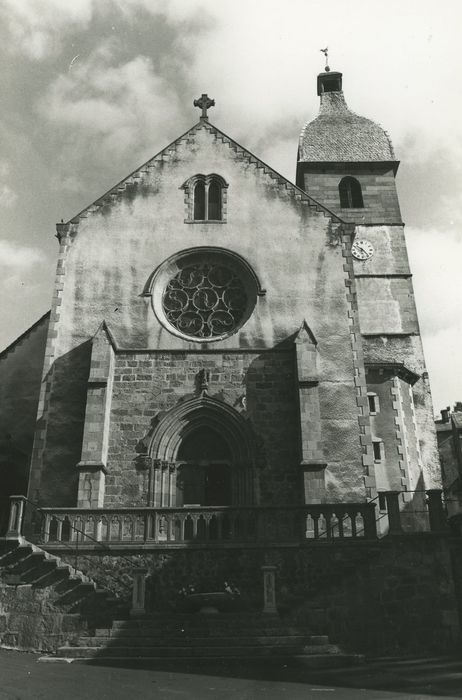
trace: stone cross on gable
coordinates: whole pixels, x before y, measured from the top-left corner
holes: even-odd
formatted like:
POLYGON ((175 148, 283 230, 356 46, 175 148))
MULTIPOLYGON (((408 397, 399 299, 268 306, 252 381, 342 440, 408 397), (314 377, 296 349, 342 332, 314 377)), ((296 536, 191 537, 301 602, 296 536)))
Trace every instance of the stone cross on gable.
POLYGON ((207 94, 202 94, 200 98, 194 100, 194 106, 198 107, 202 109, 201 119, 208 119, 207 110, 211 107, 215 105, 214 99, 209 98, 207 94))

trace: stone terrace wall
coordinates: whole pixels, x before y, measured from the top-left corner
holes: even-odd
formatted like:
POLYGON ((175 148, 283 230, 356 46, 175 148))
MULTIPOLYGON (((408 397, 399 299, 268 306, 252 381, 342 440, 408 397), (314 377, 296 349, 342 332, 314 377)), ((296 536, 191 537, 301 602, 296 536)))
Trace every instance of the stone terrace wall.
POLYGON ((131 579, 131 566, 145 566, 149 572, 147 585, 149 610, 166 612, 182 605, 177 590, 186 585, 212 590, 220 588, 224 581, 231 582, 241 590, 240 606, 245 609, 261 610, 263 606, 261 565, 271 562, 277 565, 277 598, 280 614, 297 625, 319 633, 329 634, 330 640, 349 650, 373 655, 392 654, 439 653, 453 650, 460 637, 458 602, 462 603, 462 557, 459 550, 461 541, 451 541, 433 534, 420 534, 384 539, 377 542, 355 542, 267 549, 247 548, 217 549, 200 547, 147 552, 142 550, 120 553, 114 551, 107 554, 85 552, 85 567, 89 575, 94 576, 121 595, 131 579))

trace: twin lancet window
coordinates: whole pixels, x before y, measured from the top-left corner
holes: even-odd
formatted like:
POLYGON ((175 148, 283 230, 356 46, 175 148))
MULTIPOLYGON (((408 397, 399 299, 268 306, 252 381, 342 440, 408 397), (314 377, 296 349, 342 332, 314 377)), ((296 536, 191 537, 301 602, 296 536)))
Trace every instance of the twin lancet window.
POLYGON ((228 186, 226 182, 223 178, 216 174, 206 175, 199 174, 192 177, 182 186, 186 193, 187 215, 186 222, 221 222, 225 221, 226 209, 226 190, 228 186))

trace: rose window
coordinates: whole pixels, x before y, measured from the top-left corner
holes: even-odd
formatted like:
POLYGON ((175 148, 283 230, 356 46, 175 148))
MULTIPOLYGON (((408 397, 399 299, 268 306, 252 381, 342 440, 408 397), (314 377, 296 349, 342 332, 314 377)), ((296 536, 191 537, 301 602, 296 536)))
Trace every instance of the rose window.
POLYGON ((248 307, 248 296, 243 281, 231 268, 224 265, 206 261, 193 264, 187 264, 172 277, 166 286, 162 298, 163 311, 168 322, 182 334, 197 338, 210 339, 232 333, 241 323, 248 307))

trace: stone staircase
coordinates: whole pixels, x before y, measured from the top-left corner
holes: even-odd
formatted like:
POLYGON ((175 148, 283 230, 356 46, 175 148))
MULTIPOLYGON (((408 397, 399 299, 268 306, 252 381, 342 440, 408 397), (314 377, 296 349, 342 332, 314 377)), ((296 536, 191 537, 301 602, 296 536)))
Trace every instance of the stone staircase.
POLYGON ((66 641, 72 642, 87 629, 96 625, 110 624, 114 618, 128 614, 128 604, 114 596, 112 592, 99 587, 93 579, 43 549, 22 539, 16 540, 0 540, 0 646, 47 651, 55 651, 57 647, 66 641))
POLYGON ((292 626, 288 626, 275 615, 244 613, 212 614, 190 613, 155 614, 141 618, 114 621, 111 627, 96 629, 93 635, 81 636, 75 645, 62 646, 57 650, 58 657, 69 659, 120 659, 168 661, 172 660, 255 659, 295 658, 312 668, 321 668, 350 665, 363 659, 357 655, 344 653, 335 645, 330 644, 327 636, 304 634, 292 626))
POLYGON ((202 612, 168 612, 129 618, 129 603, 115 597, 113 593, 98 586, 93 579, 41 548, 22 539, 15 541, 0 540, 0 646, 41 651, 52 655, 41 659, 58 658, 72 660, 124 659, 134 661, 148 660, 152 661, 238 659, 244 660, 273 659, 296 659, 311 668, 340 667, 360 662, 363 658, 355 654, 345 654, 324 635, 301 630, 294 623, 281 620, 277 615, 247 612, 236 612, 209 614, 202 612))

